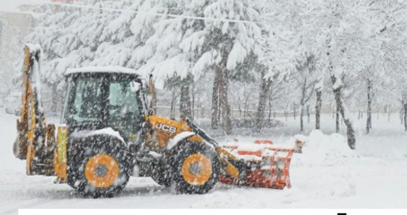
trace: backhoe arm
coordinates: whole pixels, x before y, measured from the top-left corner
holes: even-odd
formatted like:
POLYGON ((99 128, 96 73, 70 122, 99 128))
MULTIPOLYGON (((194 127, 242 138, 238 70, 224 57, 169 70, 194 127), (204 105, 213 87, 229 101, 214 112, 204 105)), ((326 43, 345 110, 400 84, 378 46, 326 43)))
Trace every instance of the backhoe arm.
POLYGON ((40 98, 40 64, 41 50, 38 45, 26 45, 24 49, 25 54, 24 58, 23 73, 23 90, 21 102, 21 115, 19 120, 17 120, 17 137, 13 146, 13 150, 16 157, 23 160, 27 159, 27 174, 44 174, 49 175, 53 174, 53 149, 55 141, 55 126, 51 125, 47 126, 44 114, 42 110, 42 106, 40 98))

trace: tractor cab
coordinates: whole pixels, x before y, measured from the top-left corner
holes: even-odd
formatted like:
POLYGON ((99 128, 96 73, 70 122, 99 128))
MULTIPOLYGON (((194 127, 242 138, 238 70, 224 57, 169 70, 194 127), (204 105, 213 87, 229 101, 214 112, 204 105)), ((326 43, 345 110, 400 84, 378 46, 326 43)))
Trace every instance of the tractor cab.
POLYGON ((110 67, 108 68, 98 67, 96 68, 81 68, 67 71, 66 76, 68 84, 67 95, 62 116, 61 123, 66 125, 69 129, 69 133, 87 130, 97 130, 105 128, 111 128, 116 131, 118 131, 126 142, 132 142, 137 140, 137 135, 141 130, 141 128, 147 108, 145 97, 146 93, 145 80, 135 71, 119 67, 110 67))

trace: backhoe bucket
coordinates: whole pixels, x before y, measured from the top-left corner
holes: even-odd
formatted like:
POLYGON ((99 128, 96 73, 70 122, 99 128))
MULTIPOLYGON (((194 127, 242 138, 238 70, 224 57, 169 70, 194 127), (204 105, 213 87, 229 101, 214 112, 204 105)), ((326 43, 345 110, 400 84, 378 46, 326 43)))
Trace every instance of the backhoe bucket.
POLYGON ((262 187, 278 189, 283 189, 286 187, 290 188, 291 186, 289 173, 289 169, 292 157, 296 149, 294 148, 281 148, 273 146, 273 142, 268 140, 256 140, 254 145, 250 145, 247 148, 247 144, 237 144, 222 146, 222 148, 226 150, 238 158, 244 161, 245 165, 245 171, 239 176, 239 180, 225 175, 221 175, 220 182, 228 184, 235 184, 256 187, 262 187))

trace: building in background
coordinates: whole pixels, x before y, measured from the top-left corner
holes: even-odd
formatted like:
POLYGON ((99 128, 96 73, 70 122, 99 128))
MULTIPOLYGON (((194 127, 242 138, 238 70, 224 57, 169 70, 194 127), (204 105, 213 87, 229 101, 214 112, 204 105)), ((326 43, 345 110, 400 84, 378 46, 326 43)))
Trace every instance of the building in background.
POLYGON ((34 11, 35 7, 34 5, 22 5, 16 10, 4 11, 0 11, 0 56, 4 57, 5 56, 10 56, 15 50, 14 44, 20 42, 15 40, 22 40, 22 38, 29 33, 30 29, 34 28, 35 22, 35 15, 34 11))
POLYGON ((16 62, 23 56, 23 50, 25 42, 24 38, 36 24, 36 18, 38 7, 35 5, 26 4, 18 5, 14 4, 10 5, 2 1, 0 11, 0 82, 0 102, 4 100, 7 96, 17 90, 19 86, 13 83, 13 78, 18 74, 19 70, 16 62))

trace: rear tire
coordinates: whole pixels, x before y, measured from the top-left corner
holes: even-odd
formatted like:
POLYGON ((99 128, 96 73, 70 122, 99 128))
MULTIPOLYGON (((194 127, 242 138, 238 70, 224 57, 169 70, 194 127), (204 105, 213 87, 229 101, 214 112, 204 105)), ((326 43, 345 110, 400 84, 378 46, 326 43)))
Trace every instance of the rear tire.
POLYGON ((70 158, 68 170, 68 184, 80 192, 83 196, 95 198, 104 197, 112 197, 117 194, 126 186, 132 171, 132 165, 131 158, 124 144, 118 139, 102 135, 89 137, 75 141, 76 142, 69 151, 70 158))
POLYGON ((172 179, 175 184, 175 188, 179 193, 190 194, 202 194, 206 193, 212 189, 218 181, 220 169, 220 163, 218 159, 217 154, 214 149, 203 143, 195 142, 187 142, 179 146, 181 147, 176 147, 170 160, 170 165, 172 169, 172 179))

